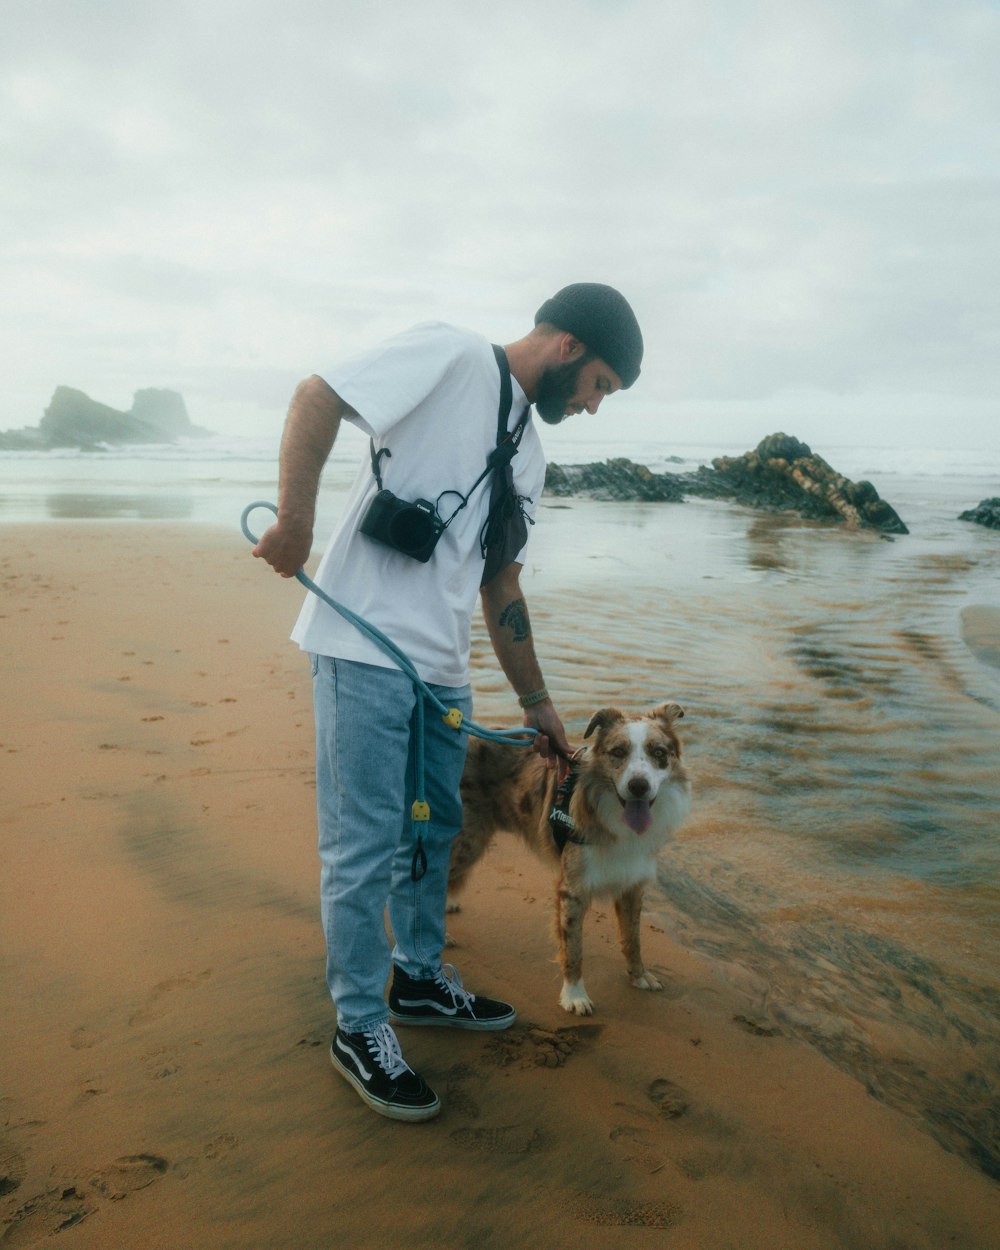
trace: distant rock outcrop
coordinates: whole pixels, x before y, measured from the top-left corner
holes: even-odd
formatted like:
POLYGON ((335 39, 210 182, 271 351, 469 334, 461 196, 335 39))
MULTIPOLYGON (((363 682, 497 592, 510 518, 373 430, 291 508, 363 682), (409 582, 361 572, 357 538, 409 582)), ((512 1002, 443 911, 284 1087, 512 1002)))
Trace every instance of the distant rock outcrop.
POLYGON ((45 450, 59 448, 93 449, 101 445, 174 442, 181 437, 205 436, 210 432, 191 424, 182 396, 173 390, 150 388, 135 392, 132 408, 125 413, 93 400, 83 392, 70 387, 58 386, 36 429, 29 428, 0 434, 0 450, 45 450))
POLYGON ((854 482, 840 474, 801 441, 781 433, 766 437, 755 449, 737 457, 721 457, 689 474, 657 473, 627 460, 611 460, 602 465, 569 466, 549 465, 545 489, 556 495, 586 495, 595 499, 681 501, 688 495, 731 500, 746 506, 771 511, 792 510, 807 518, 839 521, 855 528, 873 528, 885 533, 906 534, 908 528, 868 481, 854 482))
POLYGON ((1000 498, 992 497, 981 501, 976 508, 962 512, 958 519, 975 523, 993 529, 1000 529, 1000 498))
POLYGON ((668 473, 656 474, 646 467, 624 458, 609 460, 602 464, 561 466, 553 463, 548 466, 545 482, 546 493, 556 496, 584 495, 601 500, 632 500, 680 502, 684 499, 678 475, 668 473))

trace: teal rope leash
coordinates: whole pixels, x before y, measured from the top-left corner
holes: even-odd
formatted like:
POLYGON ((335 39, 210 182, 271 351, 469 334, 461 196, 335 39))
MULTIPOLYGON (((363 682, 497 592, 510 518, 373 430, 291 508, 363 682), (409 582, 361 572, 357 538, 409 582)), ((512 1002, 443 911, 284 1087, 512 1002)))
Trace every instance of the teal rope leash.
MULTIPOLYGON (((485 740, 513 745, 528 745, 539 731, 532 729, 492 730, 465 719, 459 709, 446 707, 420 677, 408 656, 387 635, 327 594, 300 568, 294 576, 300 583, 353 625, 365 636, 387 654, 411 681, 417 694, 415 748, 415 799, 411 811, 416 844, 410 876, 416 882, 425 874, 427 863, 422 843, 421 826, 430 819, 430 809, 425 799, 424 768, 424 702, 430 703, 441 715, 448 726, 485 740)), ((267 501, 256 501, 247 505, 241 516, 241 529, 247 539, 255 546, 259 540, 248 527, 249 513, 263 507, 278 516, 277 506, 267 501)))

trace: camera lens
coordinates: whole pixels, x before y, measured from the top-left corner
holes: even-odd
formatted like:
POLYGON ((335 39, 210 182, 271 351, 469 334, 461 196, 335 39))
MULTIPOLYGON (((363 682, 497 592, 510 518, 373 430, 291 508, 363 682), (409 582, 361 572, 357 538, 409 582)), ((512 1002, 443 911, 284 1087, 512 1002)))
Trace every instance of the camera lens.
POLYGON ((390 521, 389 532, 393 544, 400 550, 408 554, 420 550, 434 537, 435 529, 433 517, 422 509, 415 507, 407 507, 399 511, 390 521))

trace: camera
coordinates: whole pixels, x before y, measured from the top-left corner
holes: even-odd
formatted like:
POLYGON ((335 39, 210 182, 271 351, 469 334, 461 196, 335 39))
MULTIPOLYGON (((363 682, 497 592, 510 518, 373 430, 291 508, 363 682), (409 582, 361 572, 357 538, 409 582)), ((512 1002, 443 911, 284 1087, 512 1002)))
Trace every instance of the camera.
POLYGON ((399 499, 388 489, 380 489, 373 498, 360 524, 360 532, 396 550, 421 562, 428 562, 445 527, 434 505, 421 498, 412 503, 399 499))

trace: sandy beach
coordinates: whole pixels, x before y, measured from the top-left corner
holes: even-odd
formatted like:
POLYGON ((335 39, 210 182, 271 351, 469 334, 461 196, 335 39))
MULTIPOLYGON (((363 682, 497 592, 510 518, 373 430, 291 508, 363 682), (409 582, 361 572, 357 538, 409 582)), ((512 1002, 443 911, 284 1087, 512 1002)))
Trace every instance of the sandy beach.
MULTIPOLYGON (((56 522, 10 528, 0 564, 4 689, 0 753, 2 857, 0 1244, 76 1250, 360 1250, 388 1246, 506 1248, 680 1247, 704 1250, 988 1250, 1000 1243, 998 1185, 789 1031, 747 1010, 745 997, 649 918, 643 926, 647 961, 668 986, 663 994, 640 994, 626 984, 609 908, 597 907, 587 925, 587 980, 598 1014, 583 1021, 561 1012, 550 931, 549 872, 508 839, 494 847, 451 921, 453 959, 470 987, 513 1001, 521 1016, 511 1032, 490 1037, 430 1030, 404 1034, 405 1054, 442 1096, 440 1119, 413 1127, 376 1118, 333 1071, 326 1054, 335 1021, 324 983, 314 840, 311 713, 306 662, 286 640, 302 593, 264 571, 238 533, 201 526, 56 522)), ((515 718, 512 702, 496 683, 476 709, 480 719, 515 718)), ((997 623, 981 614, 965 622, 983 648, 997 623)))

